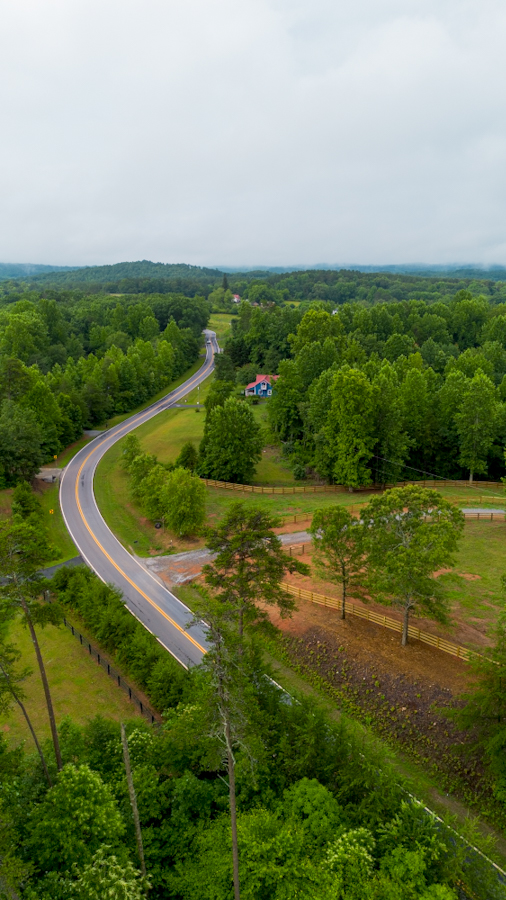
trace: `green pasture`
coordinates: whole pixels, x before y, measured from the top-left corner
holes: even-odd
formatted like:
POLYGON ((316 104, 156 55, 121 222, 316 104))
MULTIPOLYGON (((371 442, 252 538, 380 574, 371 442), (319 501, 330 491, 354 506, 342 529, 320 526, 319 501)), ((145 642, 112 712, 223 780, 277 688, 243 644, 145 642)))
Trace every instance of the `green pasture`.
POLYGON ((453 607, 459 607, 463 617, 468 621, 486 625, 496 620, 498 610, 504 606, 501 588, 501 576, 506 573, 506 559, 504 550, 506 543, 506 522, 486 522, 468 521, 465 525, 464 532, 456 558, 454 573, 440 576, 440 579, 445 585, 453 607), (462 577, 470 575, 478 577, 474 578, 462 577))
POLYGON ((214 313, 210 316, 208 328, 216 332, 217 339, 221 349, 223 347, 224 341, 231 328, 231 323, 233 318, 230 314, 214 313))
MULTIPOLYGON (((86 651, 65 627, 48 626, 38 631, 40 643, 51 691, 57 722, 61 723, 64 716, 71 716, 76 723, 83 724, 99 714, 118 721, 132 718, 137 715, 135 708, 102 668, 90 658, 86 651)), ((33 672, 24 683, 26 698, 25 705, 39 740, 51 737, 43 691, 32 643, 28 631, 18 619, 11 627, 9 637, 22 653, 21 665, 29 667, 33 672)), ((25 739, 30 750, 34 744, 21 711, 16 706, 11 712, 0 716, 0 730, 14 745, 25 739)))

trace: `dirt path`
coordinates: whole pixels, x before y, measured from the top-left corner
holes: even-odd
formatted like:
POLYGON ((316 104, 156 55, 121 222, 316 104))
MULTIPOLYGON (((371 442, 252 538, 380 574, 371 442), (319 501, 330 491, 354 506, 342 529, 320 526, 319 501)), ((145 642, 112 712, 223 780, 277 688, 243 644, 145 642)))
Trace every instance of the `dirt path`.
MULTIPOLYGON (((160 577, 168 588, 194 580, 199 575, 203 566, 212 560, 213 554, 205 548, 164 556, 143 558, 142 562, 148 569, 160 577)), ((311 542, 311 537, 307 531, 280 533, 281 543, 286 547, 291 545, 295 546, 311 542)))

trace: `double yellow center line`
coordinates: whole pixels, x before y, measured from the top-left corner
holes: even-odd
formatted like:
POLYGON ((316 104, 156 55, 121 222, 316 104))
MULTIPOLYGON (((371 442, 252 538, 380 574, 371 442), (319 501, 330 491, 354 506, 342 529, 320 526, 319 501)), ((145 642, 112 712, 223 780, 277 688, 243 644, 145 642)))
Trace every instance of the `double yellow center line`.
MULTIPOLYGON (((206 653, 206 649, 199 644, 189 633, 176 622, 131 579, 111 557, 102 545, 92 530, 83 512, 79 497, 79 480, 84 467, 90 458, 96 451, 99 447, 95 447, 85 458, 78 471, 75 483, 75 498, 77 507, 82 520, 88 532, 98 547, 111 564, 126 581, 163 617, 179 632, 203 654, 206 653)), ((197 373, 192 380, 184 385, 184 390, 181 391, 172 398, 171 403, 176 401, 185 395, 204 374, 206 370, 204 368, 204 372, 197 373)), ((130 426, 126 425, 116 433, 118 437, 124 431, 130 426)), ((208 368, 210 368, 213 360, 214 353, 209 363, 208 368)))

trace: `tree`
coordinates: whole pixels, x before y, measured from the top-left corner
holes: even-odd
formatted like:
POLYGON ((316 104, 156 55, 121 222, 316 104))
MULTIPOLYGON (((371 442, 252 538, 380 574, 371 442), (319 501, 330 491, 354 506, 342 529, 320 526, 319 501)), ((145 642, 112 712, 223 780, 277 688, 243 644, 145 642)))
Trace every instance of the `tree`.
POLYGON ((128 744, 128 740, 124 723, 121 723, 121 738, 126 776, 135 829, 137 847, 142 875, 146 877, 146 869, 143 843, 138 806, 132 771, 128 744))
POLYGON ((138 436, 133 432, 128 434, 123 441, 122 462, 123 466, 128 472, 134 459, 142 453, 142 448, 138 436))
POLYGON ((212 382, 210 389, 204 402, 204 406, 206 411, 206 422, 211 411, 217 406, 223 406, 225 402, 234 392, 234 382, 229 380, 219 380, 217 379, 212 382))
POLYGON ((448 601, 441 585, 434 576, 437 570, 453 565, 453 558, 464 523, 463 513, 443 498, 437 491, 411 486, 386 491, 383 495, 372 498, 362 512, 364 527, 364 544, 369 586, 380 602, 398 605, 403 611, 402 646, 408 642, 409 613, 416 608, 421 613, 442 622, 447 621, 448 601))
POLYGON ((31 822, 31 832, 27 843, 41 869, 58 870, 71 868, 74 864, 80 867, 89 863, 97 850, 106 843, 116 844, 125 831, 125 826, 110 788, 102 780, 99 774, 85 765, 77 766, 68 763, 59 773, 55 786, 49 790, 42 801, 34 810, 31 822))
POLYGON ((56 760, 58 769, 62 768, 62 762, 55 716, 48 681, 35 627, 37 623, 43 626, 48 623, 59 624, 60 620, 59 608, 53 604, 40 604, 39 599, 42 588, 39 572, 41 567, 52 555, 44 531, 29 521, 12 521, 0 522, 0 574, 4 582, 0 586, 0 612, 6 621, 21 610, 28 626, 35 652, 42 681, 50 724, 56 760))
POLYGON ((200 448, 201 458, 199 470, 204 477, 231 482, 247 483, 252 480, 255 470, 255 463, 260 460, 262 447, 261 430, 247 404, 230 397, 223 404, 211 410, 206 418, 206 434, 200 448))
POLYGON ((228 354, 222 353, 216 356, 214 361, 215 373, 215 377, 216 381, 228 382, 235 383, 235 368, 231 358, 228 354))
POLYGON ((25 695, 22 684, 33 673, 29 668, 17 669, 16 664, 20 661, 21 655, 14 645, 7 643, 0 635, 0 710, 3 715, 10 710, 13 702, 18 705, 25 719, 31 734, 39 756, 46 779, 51 787, 52 783, 46 761, 41 747, 24 703, 25 695))
POLYGON ((360 523, 354 520, 348 510, 342 506, 336 506, 331 508, 315 510, 310 528, 315 551, 314 560, 321 573, 331 581, 342 586, 342 617, 344 620, 348 590, 351 584, 358 584, 363 569, 362 530, 360 523))
POLYGON ((180 452, 174 464, 176 468, 181 467, 193 472, 196 470, 198 461, 198 452, 192 441, 187 441, 182 447, 180 452))
POLYGON ((12 401, 4 400, 0 407, 0 482, 4 478, 7 484, 11 484, 19 478, 30 480, 38 470, 44 458, 42 451, 43 435, 35 415, 31 409, 23 409, 12 401))
POLYGON ((375 453, 374 467, 375 471, 375 482, 379 484, 394 483, 400 478, 408 451, 409 441, 404 428, 404 420, 398 376, 393 366, 384 361, 372 381, 373 393, 373 409, 374 433, 376 441, 374 449, 375 453))
POLYGON ((248 713, 255 703, 254 692, 255 675, 249 665, 249 657, 237 632, 233 609, 224 605, 220 600, 201 593, 200 597, 194 604, 195 621, 205 620, 206 636, 209 649, 203 660, 203 667, 209 674, 210 680, 207 710, 207 724, 209 736, 217 740, 222 749, 218 752, 217 767, 226 764, 228 777, 229 803, 232 843, 234 900, 240 900, 239 861, 237 822, 235 770, 236 766, 235 750, 240 747, 251 760, 252 754, 250 742, 254 738, 249 729, 248 713))
POLYGON ((281 616, 289 615, 294 607, 294 600, 281 588, 280 583, 286 571, 308 574, 309 570, 307 566, 284 552, 279 538, 272 529, 278 523, 262 510, 237 502, 232 505, 217 528, 209 532, 206 546, 216 555, 213 562, 203 567, 204 580, 216 591, 220 603, 230 611, 230 615, 235 617, 238 634, 242 638, 244 626, 266 616, 265 612, 259 609, 256 604, 261 603, 277 606, 281 616))
MULTIPOLYGON (((168 474, 166 468, 159 464, 156 464, 145 474, 135 486, 135 496, 141 503, 148 517, 153 521, 161 519, 165 521, 167 514, 166 503, 163 496, 167 481, 168 474)), ((137 457, 131 466, 136 475, 142 475, 142 468, 136 469, 137 461, 144 457, 137 457)))
POLYGON ((0 897, 4 900, 21 900, 20 893, 27 880, 33 871, 33 865, 25 859, 20 858, 17 854, 16 813, 9 799, 0 800, 0 897))
POLYGON ((73 888, 73 896, 78 900, 124 900, 143 900, 150 885, 133 866, 129 861, 120 860, 117 855, 111 854, 111 848, 106 846, 100 848, 93 856, 91 862, 82 868, 78 879, 73 888))
POLYGON ((156 455, 147 453, 141 453, 134 457, 128 465, 128 470, 131 477, 130 486, 133 498, 137 500, 142 500, 143 492, 143 482, 152 471, 158 466, 156 455))
POLYGON ((40 526, 44 517, 44 512, 40 501, 32 490, 30 486, 25 480, 17 484, 12 495, 12 514, 15 519, 32 521, 40 526))
POLYGON ((205 484, 195 475, 185 468, 176 468, 167 475, 165 483, 161 491, 161 505, 167 525, 177 536, 187 536, 195 534, 199 531, 205 522, 206 510, 206 498, 207 494, 205 484))
POLYGON ((335 460, 333 474, 335 481, 352 488, 371 483, 371 471, 368 465, 372 457, 375 440, 373 432, 373 394, 371 385, 363 371, 346 366, 339 370, 334 377, 332 388, 332 401, 328 416, 326 428, 326 436, 329 443, 335 460))
POLYGON ((470 470, 469 481, 473 482, 474 473, 487 473, 487 457, 492 445, 495 434, 498 414, 498 404, 495 387, 491 381, 479 368, 468 386, 463 398, 462 404, 455 417, 460 443, 460 463, 470 470))

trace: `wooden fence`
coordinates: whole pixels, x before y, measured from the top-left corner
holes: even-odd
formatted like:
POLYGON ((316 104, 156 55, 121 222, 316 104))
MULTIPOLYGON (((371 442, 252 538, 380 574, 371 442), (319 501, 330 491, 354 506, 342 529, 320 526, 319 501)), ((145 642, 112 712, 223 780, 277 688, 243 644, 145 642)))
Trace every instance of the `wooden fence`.
MULTIPOLYGON (((326 492, 343 493, 348 493, 349 489, 342 485, 298 485, 274 487, 276 486, 248 485, 232 483, 210 479, 202 479, 207 486, 222 489, 245 493, 255 493, 271 495, 275 494, 282 495, 286 494, 291 495, 299 493, 322 493, 326 492)), ((380 492, 386 489, 413 485, 431 488, 446 487, 466 487, 472 489, 476 489, 488 487, 504 490, 504 485, 499 482, 490 482, 447 480, 424 480, 422 481, 405 481, 381 485, 362 486, 354 489, 352 493, 375 492, 380 492)))
MULTIPOLYGON (((434 635, 422 631, 414 625, 408 625, 408 637, 417 640, 458 658, 467 661, 481 655, 476 652, 434 635)), ((346 602, 346 614, 362 618, 400 634, 402 630, 402 623, 391 617, 373 611, 355 604, 351 601, 346 602)), ((342 610, 342 600, 329 597, 291 585, 287 583, 282 583, 281 587, 293 596, 322 606, 340 611, 342 610)))
MULTIPOLYGON (((481 511, 470 513, 465 511, 464 516, 466 521, 506 521, 506 513, 490 512, 485 509, 481 511)), ((280 517, 283 524, 288 524, 300 522, 311 522, 313 515, 311 512, 280 517)), ((367 504, 347 506, 346 508, 352 516, 360 516, 360 510, 367 504)))

